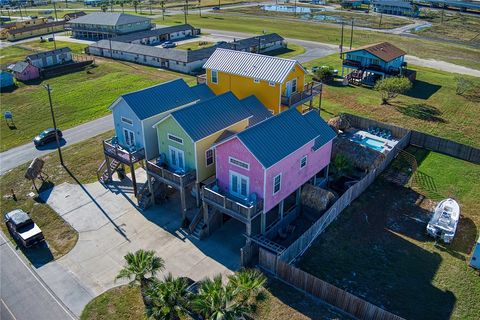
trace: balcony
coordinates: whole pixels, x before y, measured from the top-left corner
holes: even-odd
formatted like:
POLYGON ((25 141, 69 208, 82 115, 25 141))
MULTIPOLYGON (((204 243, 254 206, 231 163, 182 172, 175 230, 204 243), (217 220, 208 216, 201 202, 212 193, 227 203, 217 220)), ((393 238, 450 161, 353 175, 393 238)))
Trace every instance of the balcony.
POLYGON ((203 75, 198 75, 197 78, 197 84, 202 84, 206 83, 207 77, 206 79, 206 74, 201 74, 203 75))
POLYGON ((176 172, 172 169, 169 169, 167 164, 163 160, 157 159, 153 159, 147 161, 146 165, 148 173, 152 175, 160 180, 165 183, 173 186, 177 188, 177 189, 185 187, 196 181, 196 171, 192 170, 184 173, 176 172))
POLYGON ((126 164, 132 164, 142 160, 145 158, 145 153, 143 148, 138 150, 132 148, 128 149, 121 146, 113 140, 115 139, 113 137, 112 139, 104 140, 103 145, 104 153, 108 156, 126 164))
POLYGON ((350 60, 346 59, 344 60, 343 61, 343 66, 358 68, 361 68, 362 66, 360 62, 358 61, 350 60))
POLYGON ((219 189, 215 182, 203 187, 203 193, 202 200, 206 203, 242 222, 246 223, 254 219, 257 215, 261 213, 263 209, 263 200, 257 199, 254 204, 235 197, 226 192, 219 189))
POLYGON ((312 82, 304 86, 303 92, 297 92, 293 93, 288 97, 282 95, 281 100, 281 104, 288 107, 293 108, 298 106, 311 100, 316 96, 320 94, 322 89, 322 84, 318 82, 312 82))

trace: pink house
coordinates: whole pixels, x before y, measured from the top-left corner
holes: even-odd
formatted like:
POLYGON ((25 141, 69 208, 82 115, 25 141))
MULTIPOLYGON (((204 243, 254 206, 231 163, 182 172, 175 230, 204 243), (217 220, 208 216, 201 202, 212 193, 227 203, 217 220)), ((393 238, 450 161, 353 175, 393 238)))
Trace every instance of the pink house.
POLYGON ((26 81, 36 79, 40 77, 40 69, 37 67, 29 63, 24 61, 20 61, 9 67, 10 70, 12 70, 14 77, 18 80, 22 81, 26 81))
POLYGON ((216 154, 216 183, 204 189, 204 202, 229 215, 245 223, 247 227, 246 234, 252 234, 252 228, 256 229, 261 233, 265 232, 267 223, 277 218, 283 218, 283 210, 284 200, 295 192, 299 193, 301 186, 316 176, 319 172, 326 172, 331 158, 332 141, 336 136, 335 132, 326 124, 316 112, 312 111, 302 114, 295 109, 291 109, 261 122, 218 143, 215 148, 216 154), (253 221, 260 215, 260 223, 253 221), (274 211, 274 218, 268 216, 274 211), (278 206, 278 210, 271 210, 278 206))

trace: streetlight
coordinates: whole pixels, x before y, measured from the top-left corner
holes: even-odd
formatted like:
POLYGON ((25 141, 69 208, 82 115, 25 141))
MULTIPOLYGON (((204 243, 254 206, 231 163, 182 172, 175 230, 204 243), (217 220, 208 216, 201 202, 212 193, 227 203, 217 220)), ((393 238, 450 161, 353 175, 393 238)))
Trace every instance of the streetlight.
POLYGON ((43 86, 47 90, 48 94, 50 108, 51 114, 52 119, 55 132, 55 136, 57 144, 57 147, 59 155, 60 162, 63 167, 64 165, 63 158, 62 156, 60 143, 58 135, 55 117, 53 109, 52 101, 51 97, 51 93, 52 89, 51 89, 49 84, 43 86))

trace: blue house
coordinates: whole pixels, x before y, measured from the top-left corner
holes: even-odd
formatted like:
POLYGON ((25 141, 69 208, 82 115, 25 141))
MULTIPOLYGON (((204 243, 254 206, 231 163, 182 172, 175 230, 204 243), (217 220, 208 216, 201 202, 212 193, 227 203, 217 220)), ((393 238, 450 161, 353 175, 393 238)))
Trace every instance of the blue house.
MULTIPOLYGON (((115 131, 115 136, 103 142, 105 160, 98 172, 99 180, 103 182, 111 179, 113 173, 123 164, 128 165, 132 170, 134 164, 140 161, 153 159, 159 156, 158 145, 156 130, 153 125, 172 112, 214 96, 213 92, 204 84, 191 87, 182 79, 177 79, 120 96, 109 108, 112 111, 115 131)), ((132 179, 135 195, 137 192, 135 178, 133 174, 132 179)))
POLYGON ((359 82, 363 84, 368 84, 373 85, 377 80, 392 76, 404 76, 411 77, 412 70, 407 71, 405 59, 406 52, 388 42, 384 42, 376 44, 370 45, 350 50, 342 53, 342 76, 347 72, 347 79, 351 82, 359 82))
POLYGON ((14 85, 13 75, 11 73, 1 70, 0 71, 0 89, 3 89, 1 90, 8 88, 15 86, 14 85))

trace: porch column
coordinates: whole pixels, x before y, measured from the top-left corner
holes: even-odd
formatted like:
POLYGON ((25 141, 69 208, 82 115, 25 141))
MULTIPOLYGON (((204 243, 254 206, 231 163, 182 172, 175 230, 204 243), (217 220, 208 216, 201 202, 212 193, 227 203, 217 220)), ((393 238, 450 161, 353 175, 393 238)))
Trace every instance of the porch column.
POLYGON ((261 234, 264 234, 266 230, 266 214, 267 213, 263 212, 261 214, 261 234))
POLYGON ((148 174, 148 170, 147 172, 147 178, 148 188, 150 193, 153 198, 153 204, 156 204, 152 181, 151 182, 152 177, 148 174))
POLYGON ((284 200, 282 200, 279 204, 279 211, 280 219, 283 220, 284 216, 284 200))
POLYGON ((209 211, 208 204, 205 202, 203 202, 203 219, 206 225, 206 229, 207 237, 209 234, 209 211))
POLYGON ((184 187, 181 187, 180 189, 181 207, 182 220, 184 220, 186 217, 186 206, 185 191, 186 191, 184 187))
POLYGON ((328 164, 325 171, 325 178, 328 178, 329 174, 329 164, 328 164))
POLYGON ((298 211, 298 207, 299 209, 301 205, 301 193, 302 187, 300 186, 296 191, 296 202, 297 209, 298 211))
POLYGON ((110 159, 106 154, 105 157, 107 169, 108 176, 109 180, 112 180, 112 174, 110 166, 110 159))
POLYGON ((246 245, 251 243, 250 236, 251 238, 251 220, 249 220, 246 224, 246 234, 247 236, 246 241, 246 245))
POLYGON ((199 207, 200 207, 200 183, 196 182, 195 187, 196 185, 196 206, 199 207))
POLYGON ((131 173, 133 187, 134 195, 137 196, 137 187, 135 171, 134 164, 131 163, 130 165, 130 169, 131 173))
POLYGON ((317 178, 317 174, 315 174, 313 178, 313 185, 316 186, 317 178))

